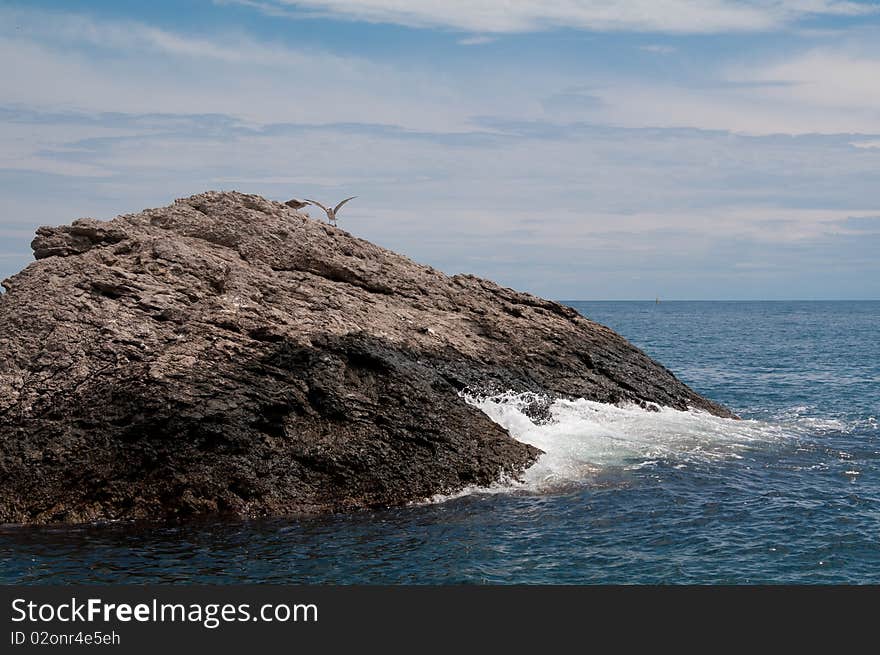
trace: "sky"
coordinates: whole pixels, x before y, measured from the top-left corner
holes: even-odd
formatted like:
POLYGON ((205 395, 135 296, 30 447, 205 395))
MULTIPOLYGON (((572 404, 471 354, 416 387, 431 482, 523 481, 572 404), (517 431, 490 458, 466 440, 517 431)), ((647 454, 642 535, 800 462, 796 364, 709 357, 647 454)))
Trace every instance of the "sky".
POLYGON ((449 273, 468 272, 554 299, 880 299, 880 0, 388 0, 1 1, 0 10, 0 278, 12 275, 33 260, 29 244, 36 226, 65 224, 78 217, 111 218, 211 189, 256 193, 278 200, 308 197, 328 203, 357 194, 339 215, 342 228, 449 273))

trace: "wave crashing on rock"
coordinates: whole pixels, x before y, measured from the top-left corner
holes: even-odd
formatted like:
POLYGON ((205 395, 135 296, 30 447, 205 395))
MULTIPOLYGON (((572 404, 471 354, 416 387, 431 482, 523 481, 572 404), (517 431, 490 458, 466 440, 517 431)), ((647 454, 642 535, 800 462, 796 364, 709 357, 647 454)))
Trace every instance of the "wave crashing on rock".
POLYGON ((32 245, 37 260, 6 281, 0 299, 0 523, 34 523, 167 518, 210 513, 256 516, 329 512, 398 505, 522 475, 542 451, 519 440, 460 395, 462 391, 532 393, 554 398, 702 410, 718 416, 733 416, 728 410, 702 397, 617 334, 561 304, 516 291, 470 275, 449 276, 313 219, 283 204, 236 192, 208 192, 109 221, 80 219, 67 226, 39 228, 32 245))

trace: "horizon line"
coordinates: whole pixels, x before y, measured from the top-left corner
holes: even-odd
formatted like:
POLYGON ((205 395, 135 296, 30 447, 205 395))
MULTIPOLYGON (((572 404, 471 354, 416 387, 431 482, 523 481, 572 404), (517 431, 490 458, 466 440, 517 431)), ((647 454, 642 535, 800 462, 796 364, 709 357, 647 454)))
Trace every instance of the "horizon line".
POLYGON ((799 298, 777 299, 659 299, 659 303, 657 301, 658 299, 643 298, 641 299, 557 299, 556 302, 564 303, 577 302, 648 302, 658 304, 676 302, 880 302, 880 298, 799 298))

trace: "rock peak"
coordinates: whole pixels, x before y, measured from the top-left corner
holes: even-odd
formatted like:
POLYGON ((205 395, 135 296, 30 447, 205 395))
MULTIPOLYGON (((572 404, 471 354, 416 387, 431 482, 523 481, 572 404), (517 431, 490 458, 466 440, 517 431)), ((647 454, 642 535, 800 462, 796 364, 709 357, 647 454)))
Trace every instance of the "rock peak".
POLYGON ((0 522, 39 522, 172 517, 200 513, 229 512, 245 516, 308 513, 397 505, 518 474, 541 453, 518 441, 461 398, 460 391, 530 391, 555 396, 700 409, 728 417, 731 412, 695 393, 666 370, 612 331, 585 318, 569 307, 468 275, 449 276, 276 202, 244 193, 211 191, 108 221, 80 219, 67 226, 39 228, 33 246, 36 261, 5 282, 8 291, 0 297, 0 501, 0 522))

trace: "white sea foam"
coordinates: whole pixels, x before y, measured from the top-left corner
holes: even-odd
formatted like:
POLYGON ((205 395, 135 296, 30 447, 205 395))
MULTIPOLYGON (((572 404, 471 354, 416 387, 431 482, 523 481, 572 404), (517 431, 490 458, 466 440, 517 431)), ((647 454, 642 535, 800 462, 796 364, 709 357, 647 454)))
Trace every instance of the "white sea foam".
MULTIPOLYGON (((796 409, 779 421, 737 420, 720 418, 701 411, 681 411, 669 408, 651 412, 634 405, 624 407, 585 400, 556 400, 550 403, 534 394, 508 393, 489 397, 464 395, 466 401, 482 410, 494 421, 507 429, 514 438, 539 448, 545 453, 524 474, 520 480, 504 479, 491 488, 465 489, 454 497, 476 492, 508 492, 516 489, 539 492, 591 481, 601 471, 611 468, 634 469, 664 461, 678 468, 724 459, 741 459, 745 451, 811 434, 844 429, 842 422, 803 417, 796 409), (535 423, 525 412, 535 401, 549 404, 549 421, 535 423)), ((433 499, 446 500, 447 496, 433 499)))

